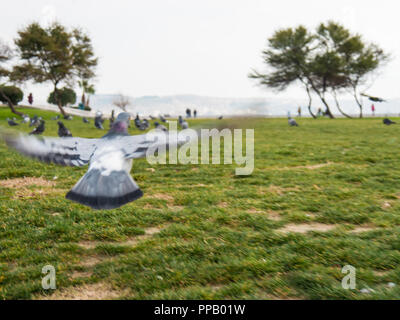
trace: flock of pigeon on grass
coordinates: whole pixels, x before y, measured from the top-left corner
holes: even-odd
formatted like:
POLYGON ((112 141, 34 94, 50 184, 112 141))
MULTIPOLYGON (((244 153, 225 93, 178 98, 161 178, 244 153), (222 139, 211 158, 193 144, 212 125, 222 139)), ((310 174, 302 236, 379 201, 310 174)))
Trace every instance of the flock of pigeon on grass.
MULTIPOLYGON (((50 119, 58 122, 58 134, 60 138, 48 137, 34 137, 42 134, 45 130, 45 122, 41 117, 35 116, 31 119, 27 116, 23 116, 23 120, 19 124, 16 119, 7 119, 9 125, 13 127, 17 126, 21 123, 29 123, 29 127, 36 126, 28 135, 15 132, 3 131, 1 135, 7 145, 24 155, 48 163, 52 163, 67 166, 80 166, 89 165, 88 171, 67 194, 65 198, 96 209, 114 209, 140 198, 143 194, 139 187, 130 175, 133 159, 146 157, 147 149, 152 148, 156 149, 177 147, 188 141, 186 137, 181 137, 177 134, 178 139, 174 142, 168 139, 168 129, 158 122, 154 122, 155 130, 147 134, 133 135, 128 134, 131 116, 128 112, 121 112, 115 120, 113 112, 110 121, 110 129, 103 137, 96 139, 73 137, 71 133, 60 119, 60 115, 50 119)), ((151 127, 147 119, 140 119, 138 114, 134 120, 135 125, 141 132, 151 127)), ((97 113, 94 122, 95 127, 103 131, 104 120, 101 113, 97 113)), ((188 123, 179 116, 179 123, 181 130, 189 127, 188 123)), ((160 115, 160 122, 164 123, 168 121, 160 115)), ((88 124, 91 122, 86 118, 82 118, 83 122, 88 124)), ((71 120, 72 116, 67 116, 66 120, 71 120)))

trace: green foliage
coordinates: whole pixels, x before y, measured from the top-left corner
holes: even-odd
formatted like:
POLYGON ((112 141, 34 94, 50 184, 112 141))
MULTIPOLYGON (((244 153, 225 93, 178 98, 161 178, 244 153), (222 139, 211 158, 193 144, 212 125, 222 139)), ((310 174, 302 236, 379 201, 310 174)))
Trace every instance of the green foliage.
POLYGON ((8 103, 7 99, 3 96, 3 94, 15 105, 16 105, 21 101, 23 100, 23 94, 22 90, 17 87, 13 86, 2 86, 1 85, 0 90, 3 93, 1 94, 0 95, 0 101, 4 103, 8 103))
POLYGON ((298 82, 302 83, 308 94, 311 102, 310 89, 316 94, 325 106, 328 115, 333 116, 326 100, 326 94, 329 93, 333 95, 341 112, 336 93, 346 90, 350 90, 360 108, 360 117, 362 113, 362 107, 359 97, 359 86, 366 84, 371 75, 387 61, 388 57, 377 45, 364 42, 360 35, 353 35, 348 29, 337 23, 331 21, 326 24, 320 24, 315 32, 309 32, 305 27, 300 26, 295 29, 289 28, 276 31, 268 42, 268 48, 262 51, 264 63, 270 67, 270 72, 263 73, 253 70, 249 77, 257 80, 259 84, 264 86, 282 91, 292 84, 298 82))
POLYGON ((75 91, 69 88, 65 87, 61 89, 57 89, 57 93, 56 95, 54 91, 50 93, 49 98, 48 96, 47 102, 53 104, 58 105, 58 102, 61 102, 61 106, 65 106, 69 104, 74 104, 76 101, 77 96, 76 95, 75 91))

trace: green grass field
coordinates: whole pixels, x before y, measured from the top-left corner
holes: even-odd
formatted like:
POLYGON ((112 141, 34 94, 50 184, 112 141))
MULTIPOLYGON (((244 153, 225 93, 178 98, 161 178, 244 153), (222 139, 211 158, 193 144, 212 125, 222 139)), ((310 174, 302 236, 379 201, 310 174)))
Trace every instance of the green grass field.
MULTIPOLYGON (((149 165, 144 158, 134 161, 132 174, 145 194, 142 198, 119 209, 108 211, 95 211, 64 199, 65 194, 85 172, 87 168, 74 168, 43 164, 23 157, 0 144, 0 299, 124 298, 128 299, 400 299, 400 149, 400 125, 384 126, 381 118, 359 120, 299 119, 300 127, 288 128, 286 119, 254 119, 247 124, 255 130, 255 169, 251 176, 235 176, 235 165, 149 165), (45 264, 56 267, 57 290, 42 290, 42 268, 45 264), (341 287, 342 269, 346 264, 356 267, 356 290, 346 290, 341 287), (374 289, 369 293, 360 293, 361 288, 374 289), (394 287, 387 286, 389 282, 397 283, 394 287)), ((75 117, 73 121, 63 121, 75 136, 98 137, 105 134, 75 117)), ((56 136, 57 123, 48 119, 55 113, 26 109, 28 115, 41 114, 46 121, 46 135, 56 136)), ((5 119, 12 115, 7 108, 0 108, 0 125, 7 126, 5 119)), ((191 120, 189 125, 200 124, 208 120, 191 120)), ((16 129, 29 132, 28 125, 21 125, 16 129)))

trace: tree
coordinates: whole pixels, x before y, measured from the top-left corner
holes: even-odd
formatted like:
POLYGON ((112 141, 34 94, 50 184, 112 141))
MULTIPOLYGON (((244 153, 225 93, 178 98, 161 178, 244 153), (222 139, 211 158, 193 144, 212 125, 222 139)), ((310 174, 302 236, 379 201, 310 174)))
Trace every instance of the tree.
POLYGON ((316 93, 326 107, 326 113, 331 117, 333 117, 328 104, 316 81, 316 76, 313 72, 317 66, 314 60, 314 52, 318 47, 315 35, 311 34, 305 27, 300 26, 295 29, 289 28, 276 31, 272 37, 268 41, 268 48, 262 51, 263 60, 273 71, 264 74, 254 70, 249 75, 250 78, 258 80, 260 85, 266 86, 270 88, 282 91, 294 83, 299 82, 306 90, 309 100, 308 108, 312 116, 315 117, 311 110, 311 91, 316 93))
MULTIPOLYGON (((7 86, 3 83, 0 87, 0 102, 7 103, 13 113, 17 115, 22 116, 23 114, 15 109, 15 105, 22 100, 23 94, 21 90, 15 87, 7 86), (19 98, 22 93, 21 100, 19 98)), ((13 53, 10 47, 4 43, 0 41, 0 80, 7 82, 9 79, 10 75, 10 71, 7 67, 3 66, 12 59, 13 53)))
POLYGON ((74 104, 76 101, 77 97, 75 91, 69 88, 65 87, 61 89, 58 89, 57 93, 57 97, 54 91, 49 95, 47 102, 56 105, 61 104, 62 107, 66 106, 69 104, 74 104))
POLYGON ((131 103, 129 98, 121 94, 120 94, 113 102, 114 105, 120 108, 125 112, 127 111, 126 108, 131 103))
POLYGON ((318 96, 325 107, 325 114, 332 118, 334 117, 327 100, 327 93, 331 94, 339 111, 345 116, 351 117, 342 110, 337 95, 345 91, 351 91, 360 109, 360 117, 362 117, 362 107, 359 86, 367 83, 370 76, 386 61, 388 56, 377 45, 364 43, 361 36, 352 34, 340 24, 330 21, 326 24, 320 24, 314 33, 309 32, 305 27, 300 26, 295 29, 290 28, 277 31, 268 41, 268 48, 262 52, 264 61, 272 70, 266 73, 260 73, 253 70, 248 77, 259 80, 259 84, 282 91, 292 84, 299 81, 305 89, 309 98, 309 110, 311 115, 315 117, 311 110, 311 91, 318 96))
POLYGON ((89 84, 88 80, 83 78, 77 82, 79 86, 82 90, 82 94, 81 101, 85 108, 89 108, 89 95, 91 95, 95 93, 95 89, 93 84, 89 84))
POLYGON ((19 81, 32 80, 37 83, 51 82, 53 86, 54 97, 61 112, 66 117, 59 95, 59 91, 58 86, 63 83, 72 88, 75 80, 83 75, 88 78, 94 77, 94 69, 97 64, 97 58, 95 58, 90 38, 79 29, 74 29, 70 32, 65 27, 57 22, 46 28, 41 27, 38 23, 33 23, 18 32, 18 36, 15 40, 17 50, 21 63, 13 68, 12 78, 19 81))

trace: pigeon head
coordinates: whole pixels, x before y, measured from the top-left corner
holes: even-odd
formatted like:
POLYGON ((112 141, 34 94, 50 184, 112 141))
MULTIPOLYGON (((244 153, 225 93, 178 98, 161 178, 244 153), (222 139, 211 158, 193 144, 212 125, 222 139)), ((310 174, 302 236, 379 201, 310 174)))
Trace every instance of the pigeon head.
POLYGON ((60 121, 56 122, 58 123, 59 127, 64 127, 64 124, 60 121))
POLYGON ((155 121, 157 122, 154 122, 155 127, 158 127, 160 125, 159 122, 155 121))
POLYGON ((116 120, 113 124, 110 131, 114 133, 127 134, 128 124, 129 126, 130 117, 131 117, 129 113, 123 112, 118 115, 116 120))

